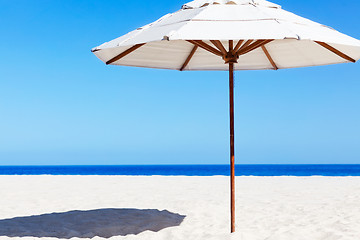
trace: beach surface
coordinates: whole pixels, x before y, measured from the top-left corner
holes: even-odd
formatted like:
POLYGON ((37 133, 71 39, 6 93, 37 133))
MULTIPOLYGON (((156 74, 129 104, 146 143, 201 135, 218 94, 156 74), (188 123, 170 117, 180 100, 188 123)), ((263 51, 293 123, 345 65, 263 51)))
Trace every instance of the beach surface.
POLYGON ((92 239, 161 240, 183 239, 256 240, 360 240, 360 177, 236 177, 236 233, 230 234, 229 217, 229 177, 221 176, 206 177, 168 176, 0 176, 0 239, 92 239))

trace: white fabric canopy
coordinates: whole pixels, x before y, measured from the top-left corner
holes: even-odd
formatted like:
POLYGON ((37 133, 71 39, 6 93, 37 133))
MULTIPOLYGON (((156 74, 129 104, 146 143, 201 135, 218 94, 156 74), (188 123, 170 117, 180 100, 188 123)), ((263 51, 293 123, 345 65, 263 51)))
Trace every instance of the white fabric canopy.
POLYGON ((269 39, 274 41, 264 44, 265 50, 261 47, 240 56, 238 62, 234 66, 235 70, 278 69, 352 62, 360 59, 360 41, 339 32, 331 28, 309 20, 283 10, 280 6, 264 0, 196 0, 182 6, 181 10, 167 15, 152 23, 137 29, 123 36, 96 47, 92 50, 99 59, 110 64, 141 67, 183 70, 228 70, 228 66, 224 62, 223 58, 200 47, 194 53, 187 65, 181 69, 195 45, 185 40, 201 40, 205 43, 215 48, 211 40, 220 40, 223 46, 228 49, 229 40, 234 40, 234 45, 240 40, 244 40, 242 44, 250 40, 264 40, 269 39), (109 61, 128 50, 132 51, 115 61, 109 61), (132 46, 136 46, 136 50, 133 51, 132 46), (325 47, 322 43, 326 43, 325 47))

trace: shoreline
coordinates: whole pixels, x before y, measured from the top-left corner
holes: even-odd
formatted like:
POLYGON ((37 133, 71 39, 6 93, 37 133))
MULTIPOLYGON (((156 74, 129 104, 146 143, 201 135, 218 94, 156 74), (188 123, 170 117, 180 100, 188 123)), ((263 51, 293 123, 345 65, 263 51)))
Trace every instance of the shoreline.
MULTIPOLYGON (((192 178, 200 177, 204 178, 211 177, 221 177, 228 178, 231 176, 225 175, 211 175, 207 176, 201 175, 96 175, 76 174, 78 175, 66 174, 0 174, 0 178, 3 177, 8 177, 15 176, 19 177, 24 176, 24 177, 39 176, 44 176, 75 177, 190 177, 188 178, 194 177, 192 178)), ((332 176, 316 175, 306 176, 284 175, 268 176, 250 175, 240 175, 234 177, 239 178, 248 178, 246 177, 253 178, 293 178, 291 177, 298 178, 359 178, 360 180, 360 176, 332 176)))

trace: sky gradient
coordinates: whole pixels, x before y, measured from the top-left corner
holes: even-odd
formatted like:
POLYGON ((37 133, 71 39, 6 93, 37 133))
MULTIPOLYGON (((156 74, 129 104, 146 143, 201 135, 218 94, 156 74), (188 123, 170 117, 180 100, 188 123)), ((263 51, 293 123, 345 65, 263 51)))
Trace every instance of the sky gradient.
MULTIPOLYGON (((80 0, 76 1, 48 0, 0 0, 0 41, 2 48, 0 62, 0 165, 158 164, 227 164, 229 158, 228 72, 184 72, 113 66, 107 66, 95 57, 89 50, 94 47, 155 20, 168 13, 177 11, 184 2, 163 0, 151 1, 102 1, 80 0)), ((274 71, 238 71, 235 75, 235 148, 236 164, 263 163, 347 163, 360 164, 360 64, 356 63, 274 71)), ((281 5, 284 9, 334 28, 360 40, 360 19, 358 15, 360 1, 306 0, 273 1, 281 5)))

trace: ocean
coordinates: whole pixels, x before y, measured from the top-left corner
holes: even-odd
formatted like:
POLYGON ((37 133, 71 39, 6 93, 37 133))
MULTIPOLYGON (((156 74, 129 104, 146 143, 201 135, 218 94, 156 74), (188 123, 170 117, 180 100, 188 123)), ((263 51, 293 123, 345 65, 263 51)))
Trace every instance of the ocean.
MULTIPOLYGON (((122 175, 145 176, 157 175, 172 176, 210 176, 219 175, 230 176, 230 169, 229 165, 115 165, 113 166, 105 165, 103 166, 0 166, 0 175, 122 175)), ((333 165, 309 165, 305 164, 301 165, 235 165, 236 176, 360 176, 360 165, 349 165, 345 164, 333 165)))

